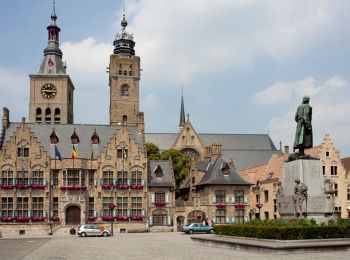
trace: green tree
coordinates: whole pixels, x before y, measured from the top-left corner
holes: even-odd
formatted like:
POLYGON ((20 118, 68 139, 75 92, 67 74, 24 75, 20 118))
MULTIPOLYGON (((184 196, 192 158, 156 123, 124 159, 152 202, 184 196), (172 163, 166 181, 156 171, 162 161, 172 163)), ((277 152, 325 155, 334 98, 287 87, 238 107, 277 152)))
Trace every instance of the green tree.
POLYGON ((158 146, 152 143, 146 143, 146 147, 147 155, 148 160, 159 160, 161 156, 160 151, 158 146))
POLYGON ((146 143, 147 156, 148 160, 167 160, 171 159, 173 169, 175 177, 176 188, 180 188, 179 187, 181 183, 186 177, 190 170, 191 166, 191 161, 190 157, 173 148, 166 150, 161 153, 158 146, 152 143, 146 143))

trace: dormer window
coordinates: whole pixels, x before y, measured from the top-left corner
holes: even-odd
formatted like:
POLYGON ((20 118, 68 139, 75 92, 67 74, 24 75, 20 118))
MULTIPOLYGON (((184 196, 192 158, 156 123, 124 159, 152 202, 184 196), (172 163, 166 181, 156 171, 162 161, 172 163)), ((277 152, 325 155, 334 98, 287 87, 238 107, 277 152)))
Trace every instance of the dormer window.
POLYGON ((266 180, 271 180, 273 175, 273 172, 271 172, 267 175, 266 180))
POLYGON ((74 128, 74 131, 71 137, 71 143, 74 144, 78 144, 80 141, 78 136, 74 128))
POLYGON ((100 143, 100 139, 96 131, 96 128, 91 138, 92 145, 93 144, 99 144, 100 143))
POLYGON ((59 141, 59 139, 57 135, 54 130, 53 130, 50 136, 50 140, 51 144, 57 144, 59 141))
POLYGON ((230 168, 228 163, 227 162, 223 162, 221 166, 221 169, 224 175, 229 175, 230 168))
POLYGON ((154 171, 154 172, 157 178, 158 177, 163 177, 163 170, 160 165, 157 165, 157 166, 154 171))

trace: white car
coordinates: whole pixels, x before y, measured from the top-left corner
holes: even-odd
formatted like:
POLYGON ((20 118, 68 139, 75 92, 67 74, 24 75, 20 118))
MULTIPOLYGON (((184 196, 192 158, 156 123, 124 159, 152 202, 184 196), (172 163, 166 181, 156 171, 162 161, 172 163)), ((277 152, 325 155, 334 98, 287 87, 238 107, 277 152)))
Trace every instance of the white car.
POLYGON ((100 229, 98 225, 94 224, 85 224, 80 226, 77 233, 78 235, 83 237, 90 236, 101 236, 106 237, 111 235, 111 231, 106 229, 102 231, 100 229))

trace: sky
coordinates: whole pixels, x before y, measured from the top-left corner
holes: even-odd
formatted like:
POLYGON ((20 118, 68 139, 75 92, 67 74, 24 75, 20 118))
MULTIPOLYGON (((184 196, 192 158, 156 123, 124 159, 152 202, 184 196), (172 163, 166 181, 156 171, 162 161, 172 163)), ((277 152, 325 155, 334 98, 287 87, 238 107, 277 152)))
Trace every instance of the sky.
MULTIPOLYGON (((349 14, 350 0, 200 0, 125 0, 125 11, 128 24, 127 31, 134 34, 136 56, 141 56, 140 108, 145 114, 146 132, 177 132, 180 113, 181 85, 183 89, 186 113, 190 113, 190 120, 198 133, 269 134, 276 146, 293 145, 295 130, 294 114, 304 95, 310 95, 310 104, 313 108, 313 121, 314 145, 321 144, 325 134, 329 134, 341 157, 350 156, 350 47, 349 14)), ((75 123, 109 124, 109 93, 107 68, 113 49, 113 41, 120 28, 120 23, 123 12, 122 2, 114 0, 56 0, 57 25, 61 28, 60 45, 67 64, 67 72, 75 84, 74 103, 75 123)), ((49 24, 52 5, 50 0, 13 0, 0 2, 0 106, 10 108, 11 121, 20 121, 23 116, 28 118, 29 98, 29 74, 37 74, 47 42, 46 28, 49 24)))

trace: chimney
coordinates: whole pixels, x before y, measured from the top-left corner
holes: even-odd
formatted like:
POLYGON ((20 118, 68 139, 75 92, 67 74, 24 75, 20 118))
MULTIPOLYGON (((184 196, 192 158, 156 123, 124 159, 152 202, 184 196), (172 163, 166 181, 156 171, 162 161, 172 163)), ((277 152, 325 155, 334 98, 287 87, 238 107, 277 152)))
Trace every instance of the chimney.
POLYGON ((212 155, 212 149, 209 145, 209 147, 205 147, 204 155, 204 159, 207 161, 209 161, 212 155))
POLYGON ((9 109, 5 107, 3 109, 2 127, 2 128, 6 130, 9 126, 10 124, 9 109))
POLYGON ((213 144, 212 145, 212 157, 214 160, 219 156, 221 155, 221 144, 215 143, 213 144))
POLYGON ((286 145, 284 148, 284 153, 288 155, 289 153, 289 146, 286 145))

